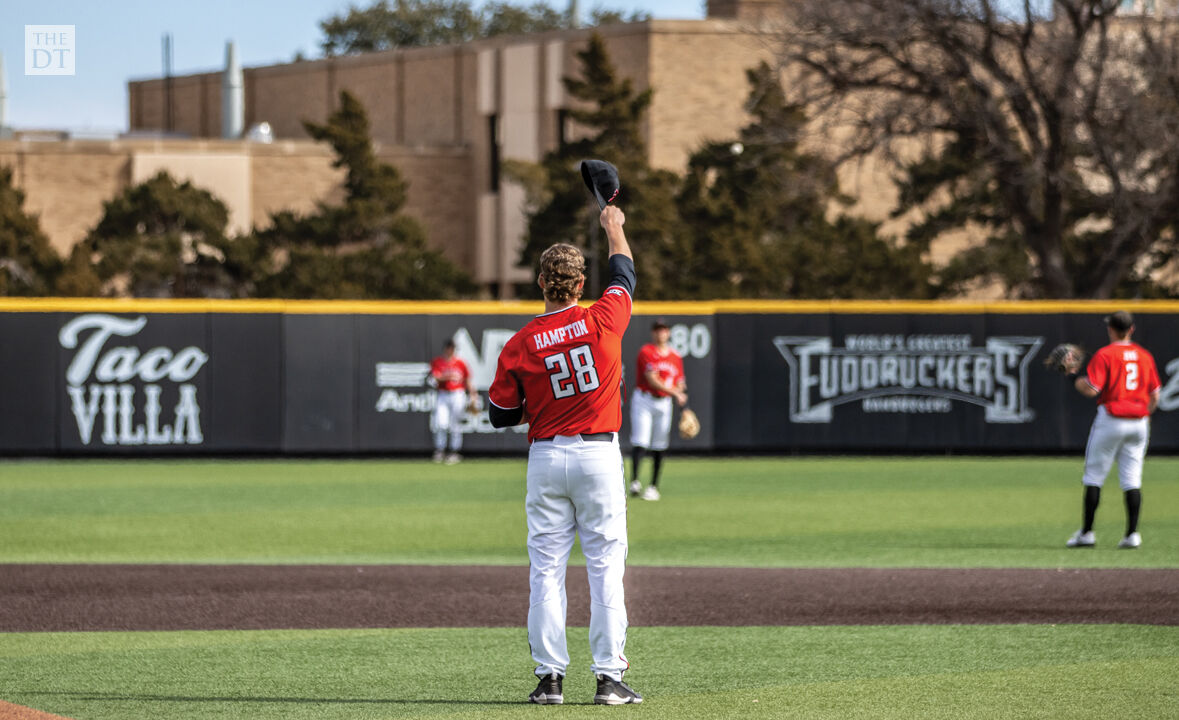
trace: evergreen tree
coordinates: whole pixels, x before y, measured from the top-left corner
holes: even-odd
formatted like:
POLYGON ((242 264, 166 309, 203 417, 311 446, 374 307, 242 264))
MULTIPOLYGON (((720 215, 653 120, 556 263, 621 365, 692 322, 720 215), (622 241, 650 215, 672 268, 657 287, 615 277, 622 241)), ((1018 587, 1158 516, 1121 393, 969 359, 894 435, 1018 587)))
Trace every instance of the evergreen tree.
POLYGON ((188 182, 178 183, 164 170, 154 177, 128 188, 104 205, 103 217, 74 250, 59 289, 64 293, 127 295, 138 297, 235 297, 244 294, 240 269, 226 262, 231 243, 226 234, 228 211, 224 203, 207 191, 188 182))
MULTIPOLYGON (((463 43, 501 35, 526 35, 571 27, 571 21, 566 12, 541 1, 518 5, 498 0, 484 3, 477 8, 466 0, 377 0, 367 7, 349 7, 347 12, 332 16, 319 23, 324 35, 321 45, 326 55, 343 55, 403 48, 463 43)), ((590 12, 589 26, 649 20, 649 14, 642 11, 625 12, 597 7, 590 12)))
POLYGON ((13 170, 7 167, 0 167, 0 296, 43 296, 51 293, 55 279, 62 269, 62 261, 41 229, 37 217, 26 213, 23 209, 25 194, 13 185, 13 170))
MULTIPOLYGON (((524 185, 528 196, 528 227, 520 263, 536 268, 542 251, 554 242, 568 242, 583 248, 589 261, 586 295, 600 291, 606 272, 606 244, 599 236, 597 205, 591 201, 578 170, 580 159, 595 158, 613 163, 619 171, 621 187, 617 203, 626 213, 626 234, 637 256, 638 294, 647 299, 680 297, 678 258, 684 252, 673 202, 679 179, 673 172, 651 168, 647 158, 647 147, 641 131, 643 117, 651 103, 652 91, 635 92, 631 80, 619 78, 608 56, 603 39, 595 32, 577 56, 581 67, 580 77, 562 78, 567 92, 577 102, 567 116, 587 134, 547 153, 538 165, 519 163, 504 166, 511 176, 524 185)), ((539 289, 530 285, 525 291, 539 298, 539 289)))
POLYGON ((323 125, 304 121, 304 127, 314 139, 331 144, 336 156, 333 166, 347 170, 344 182, 345 198, 341 205, 320 204, 316 212, 302 217, 288 211, 273 214, 271 227, 255 232, 254 246, 243 246, 243 252, 260 260, 253 265, 262 269, 257 281, 262 296, 298 298, 450 298, 474 292, 474 285, 468 275, 436 251, 428 248, 423 227, 403 212, 409 187, 394 166, 379 161, 372 147, 369 122, 362 104, 345 90, 340 95, 340 106, 323 125))
POLYGON ((462 0, 395 0, 392 6, 385 0, 378 0, 366 8, 350 7, 347 13, 331 16, 319 24, 325 36, 321 44, 325 55, 352 54, 412 47, 469 42, 479 36, 479 18, 469 2, 462 0))
POLYGON ((840 194, 833 164, 820 156, 801 152, 798 140, 806 119, 800 108, 788 104, 776 73, 764 63, 746 73, 752 89, 745 107, 753 122, 740 130, 738 139, 707 143, 692 156, 677 204, 690 244, 679 278, 689 296, 716 298, 758 297, 765 298, 922 298, 934 295, 930 267, 921 258, 927 247, 913 241, 901 247, 878 236, 878 226, 864 219, 842 216, 829 220, 830 206, 846 200, 840 194))

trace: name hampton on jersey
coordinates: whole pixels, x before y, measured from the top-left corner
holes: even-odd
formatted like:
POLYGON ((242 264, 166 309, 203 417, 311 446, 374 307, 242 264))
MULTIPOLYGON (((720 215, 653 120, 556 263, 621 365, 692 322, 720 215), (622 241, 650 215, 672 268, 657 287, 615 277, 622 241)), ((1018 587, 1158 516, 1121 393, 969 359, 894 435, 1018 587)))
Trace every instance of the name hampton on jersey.
POLYGON ((590 334, 584 320, 579 320, 564 326, 537 333, 531 336, 536 350, 540 350, 550 346, 590 334))

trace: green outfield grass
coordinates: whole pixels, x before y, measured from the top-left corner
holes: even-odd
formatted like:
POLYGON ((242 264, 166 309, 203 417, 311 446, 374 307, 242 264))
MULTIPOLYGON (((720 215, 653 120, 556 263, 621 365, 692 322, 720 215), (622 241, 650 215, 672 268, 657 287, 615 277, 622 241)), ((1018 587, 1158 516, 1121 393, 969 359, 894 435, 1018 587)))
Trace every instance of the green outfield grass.
MULTIPOLYGON (((132 633, 0 634, 0 698, 52 712, 86 720, 139 718, 354 719, 387 718, 596 718, 616 714, 660 720, 695 718, 1156 718, 1173 717, 1179 703, 1179 627, 1105 626, 972 626, 772 628, 634 628, 627 649, 636 665, 626 678, 646 697, 643 706, 613 709, 588 706, 594 692, 587 659, 576 656, 565 686, 567 706, 546 709, 521 703, 534 684, 522 629, 463 629, 132 633)), ((571 649, 585 647, 585 628, 570 630, 571 649)))
MULTIPOLYGON (((564 708, 529 707, 521 702, 533 685, 524 628, 211 632, 0 633, 0 699, 84 720, 107 718, 453 718, 584 717, 621 712, 661 720, 688 718, 1173 717, 1179 704, 1179 628, 1114 625, 701 628, 632 627, 627 650, 635 665, 628 678, 648 699, 640 707, 607 709, 584 706, 592 697, 584 627, 571 630, 573 661, 564 708)), ((483 563, 524 565, 523 459, 470 461, 450 468, 419 461, 0 461, 0 562, 483 563)), ((1076 458, 672 458, 667 462, 662 502, 632 502, 630 564, 718 566, 1175 567, 1179 564, 1179 458, 1147 459, 1142 550, 1116 551, 1124 511, 1114 482, 1099 515, 1097 550, 1065 551, 1062 542, 1078 524, 1080 457, 1076 458)))
MULTIPOLYGON (((0 562, 354 563, 528 564, 524 549, 523 485, 524 459, 471 460, 453 467, 411 460, 103 461, 0 461, 0 562)), ((1108 486, 1097 520, 1098 549, 1065 551, 1063 541, 1079 526, 1081 458, 876 458, 692 458, 672 455, 665 464, 663 501, 630 503, 631 565, 830 567, 1174 567, 1179 565, 1179 457, 1149 457, 1144 468, 1143 548, 1131 552, 1114 550, 1125 517, 1115 477, 1108 486)))

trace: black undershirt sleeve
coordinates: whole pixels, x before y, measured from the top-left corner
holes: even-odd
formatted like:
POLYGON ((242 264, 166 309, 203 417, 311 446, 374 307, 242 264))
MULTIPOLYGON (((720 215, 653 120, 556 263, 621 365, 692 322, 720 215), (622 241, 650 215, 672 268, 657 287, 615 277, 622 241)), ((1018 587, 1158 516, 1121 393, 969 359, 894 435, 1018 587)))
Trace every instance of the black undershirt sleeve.
POLYGON ((614 254, 609 257, 609 268, 611 275, 610 285, 615 285, 623 287, 628 293, 633 296, 636 279, 636 273, 634 263, 632 259, 624 255, 618 254, 614 254))
POLYGON ((509 410, 500 408, 494 404, 488 403, 488 413, 491 424, 496 428, 501 428, 513 426, 520 424, 523 418, 523 407, 514 408, 509 410))

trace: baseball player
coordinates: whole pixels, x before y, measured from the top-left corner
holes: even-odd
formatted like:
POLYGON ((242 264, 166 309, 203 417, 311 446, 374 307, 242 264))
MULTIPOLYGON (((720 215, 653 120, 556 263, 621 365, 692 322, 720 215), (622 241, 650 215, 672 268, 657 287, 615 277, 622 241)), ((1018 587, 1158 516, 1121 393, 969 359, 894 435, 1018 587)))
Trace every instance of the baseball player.
POLYGON ((602 297, 587 309, 576 304, 583 291, 585 259, 576 247, 556 243, 542 254, 538 282, 544 292, 545 310, 505 343, 489 393, 489 416, 493 425, 501 428, 528 421, 530 446, 526 480, 527 545, 530 562, 530 599, 528 636, 539 684, 527 699, 536 704, 562 704, 562 682, 567 669, 565 573, 575 535, 579 535, 585 558, 591 598, 590 642, 597 685, 594 703, 610 705, 641 703, 642 697, 621 680, 629 665, 624 653, 627 626, 623 582, 627 542, 625 478, 617 434, 621 424, 622 338, 630 320, 635 268, 623 230, 624 213, 608 204, 599 215, 609 243, 611 280, 602 297))
POLYGON ((652 343, 643 345, 636 361, 636 388, 633 394, 630 412, 631 426, 632 460, 631 494, 650 501, 660 500, 658 484, 664 452, 668 449, 674 402, 682 407, 686 404, 687 398, 682 358, 669 346, 670 330, 664 320, 656 320, 651 329, 652 343), (639 476, 642 459, 649 451, 653 461, 653 474, 649 485, 644 492, 639 476))
MULTIPOLYGON (((1142 465, 1149 439, 1149 416, 1157 408, 1161 384, 1154 359, 1148 351, 1131 341, 1134 326, 1131 314, 1120 310, 1105 318, 1110 344, 1097 351, 1089 361, 1086 373, 1075 378, 1074 386, 1084 396, 1097 399, 1099 406, 1087 441, 1084 473, 1083 526, 1066 542, 1068 548, 1090 547, 1095 546, 1094 519, 1105 479, 1116 459, 1127 514, 1126 534, 1117 547, 1133 549, 1141 546, 1141 537, 1137 530, 1141 501, 1141 485, 1142 465)), ((1070 370, 1074 376, 1079 374, 1079 358, 1070 370)))
POLYGON ((477 396, 468 366, 456 355, 456 347, 453 340, 446 340, 442 355, 432 359, 429 380, 436 390, 436 401, 431 416, 431 425, 434 431, 434 462, 458 463, 461 459, 462 438, 461 421, 469 403, 476 403, 477 396), (450 453, 446 454, 448 434, 450 441, 450 453))

